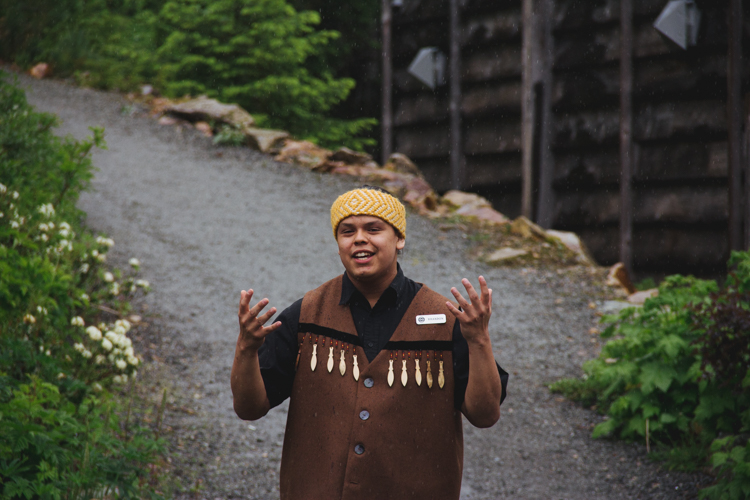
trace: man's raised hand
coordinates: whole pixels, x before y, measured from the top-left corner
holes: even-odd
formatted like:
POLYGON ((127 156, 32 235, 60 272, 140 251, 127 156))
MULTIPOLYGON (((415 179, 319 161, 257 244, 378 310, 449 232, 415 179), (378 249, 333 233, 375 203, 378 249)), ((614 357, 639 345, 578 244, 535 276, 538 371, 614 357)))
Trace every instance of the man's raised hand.
POLYGON ((248 306, 254 293, 252 289, 246 291, 242 290, 238 313, 240 328, 240 333, 238 341, 238 348, 243 351, 248 349, 257 351, 263 343, 266 336, 280 326, 282 322, 278 321, 269 326, 264 326, 267 321, 277 312, 275 306, 262 314, 261 311, 270 303, 266 297, 252 307, 248 306))
POLYGON ((460 323, 462 333, 468 342, 475 340, 480 341, 485 339, 489 340, 489 334, 488 325, 492 309, 492 290, 488 288, 486 281, 482 275, 479 278, 481 297, 476 291, 468 279, 462 279, 462 283, 467 292, 470 301, 469 303, 455 287, 451 288, 451 291, 462 310, 460 310, 451 303, 447 301, 447 306, 460 323))

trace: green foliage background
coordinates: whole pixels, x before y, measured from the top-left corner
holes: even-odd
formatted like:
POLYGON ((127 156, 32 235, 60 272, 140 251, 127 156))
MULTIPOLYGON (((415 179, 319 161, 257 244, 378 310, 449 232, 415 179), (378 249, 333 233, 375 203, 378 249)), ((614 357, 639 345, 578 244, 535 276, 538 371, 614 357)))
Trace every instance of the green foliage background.
POLYGON ((355 84, 353 78, 336 77, 340 32, 317 29, 321 17, 316 11, 297 11, 284 0, 32 0, 23 2, 0 0, 0 58, 14 61, 24 68, 41 61, 49 62, 58 76, 74 75, 81 84, 132 91, 141 83, 153 83, 159 91, 170 97, 206 94, 226 102, 237 103, 252 113, 261 126, 284 129, 299 137, 330 147, 345 145, 358 149, 374 145, 375 141, 366 135, 377 122, 371 118, 341 119, 332 117, 331 110, 347 97, 355 84))
POLYGON ((669 276, 659 287, 659 296, 647 300, 642 308, 627 308, 618 315, 602 318, 609 325, 601 336, 609 339, 598 358, 584 363, 584 378, 557 381, 551 388, 587 405, 594 405, 607 416, 594 430, 594 437, 614 436, 629 440, 647 440, 658 445, 657 457, 666 458, 673 467, 693 469, 708 465, 716 467, 717 484, 703 491, 702 498, 730 499, 750 497, 750 407, 750 252, 734 252, 729 263, 730 271, 723 288, 713 281, 680 276, 669 276))
POLYGON ((94 147, 104 147, 101 130, 94 130, 90 140, 59 139, 51 133, 56 121, 55 116, 35 112, 27 103, 23 92, 6 81, 8 76, 0 72, 0 332, 0 498, 25 499, 155 498, 149 464, 157 463, 163 446, 152 430, 124 424, 119 417, 123 404, 111 394, 119 391, 117 384, 132 378, 135 366, 119 367, 104 357, 112 352, 89 338, 82 325, 103 322, 100 305, 127 311, 127 298, 138 292, 132 281, 122 280, 120 292, 113 288, 115 271, 110 282, 103 264, 109 240, 85 232, 80 223, 82 213, 74 206, 80 192, 86 188, 93 172, 89 154, 94 147), (103 356, 95 363, 95 354, 103 356))

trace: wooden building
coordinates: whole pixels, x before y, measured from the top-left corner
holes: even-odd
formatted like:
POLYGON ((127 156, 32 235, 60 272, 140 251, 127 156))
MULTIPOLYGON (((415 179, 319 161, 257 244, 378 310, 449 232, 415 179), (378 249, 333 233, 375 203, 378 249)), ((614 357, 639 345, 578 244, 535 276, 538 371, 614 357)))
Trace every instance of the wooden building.
POLYGON ((748 63, 750 24, 740 15, 732 29, 731 3, 740 4, 740 0, 696 1, 702 15, 696 45, 683 50, 664 38, 652 25, 668 0, 600 0, 406 0, 390 13, 392 88, 392 149, 410 156, 440 192, 456 187, 486 196, 499 211, 513 217, 525 212, 546 227, 578 232, 599 262, 608 265, 622 259, 621 234, 632 223, 632 266, 637 273, 691 272, 708 275, 723 272, 730 246, 747 248, 742 226, 750 217, 743 217, 745 192, 741 170, 746 138, 736 142, 747 121, 748 63), (459 58, 453 82, 431 90, 408 73, 408 65, 421 47, 437 47, 450 57, 452 41, 459 58), (451 133, 451 88, 458 100, 451 133), (730 43, 739 30, 744 33, 734 45, 730 43), (452 4, 456 29, 450 30, 452 4), (630 171, 620 168, 629 159, 630 171))

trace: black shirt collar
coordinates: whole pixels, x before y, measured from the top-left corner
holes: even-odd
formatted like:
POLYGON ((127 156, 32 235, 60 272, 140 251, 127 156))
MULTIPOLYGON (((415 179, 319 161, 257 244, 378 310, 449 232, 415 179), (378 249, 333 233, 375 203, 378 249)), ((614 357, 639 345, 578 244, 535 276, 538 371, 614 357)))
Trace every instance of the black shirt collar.
MULTIPOLYGON (((406 279, 400 265, 397 262, 397 274, 387 289, 383 293, 384 297, 390 290, 394 291, 389 293, 394 297, 396 301, 403 296, 406 285, 406 279)), ((361 294, 350 280, 346 272, 344 271, 342 283, 342 291, 339 305, 345 305, 349 304, 354 294, 361 294)))

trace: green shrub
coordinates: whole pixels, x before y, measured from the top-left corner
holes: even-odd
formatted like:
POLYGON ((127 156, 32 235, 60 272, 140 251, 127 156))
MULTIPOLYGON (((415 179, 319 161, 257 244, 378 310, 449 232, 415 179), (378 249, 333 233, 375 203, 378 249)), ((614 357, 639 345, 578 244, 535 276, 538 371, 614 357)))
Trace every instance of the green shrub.
POLYGON ((745 438, 745 445, 741 440, 739 446, 732 445, 740 439, 734 435, 713 441, 711 448, 712 453, 711 463, 718 471, 718 483, 699 492, 701 499, 707 498, 713 500, 740 500, 750 498, 750 439, 745 438))
MULTIPOLYGON (((551 389, 589 405, 593 404, 608 417, 594 429, 593 437, 614 436, 627 440, 643 439, 648 432, 650 440, 662 446, 661 456, 670 460, 671 465, 689 469, 701 466, 708 456, 711 442, 725 443, 726 437, 750 431, 750 257, 749 252, 734 252, 729 262, 730 272, 722 290, 715 282, 680 276, 669 276, 659 288, 658 296, 647 300, 643 307, 626 309, 618 315, 602 318, 609 325, 601 335, 609 339, 598 358, 584 363, 584 378, 562 380, 552 384, 551 389)), ((723 477, 729 477, 734 470, 738 483, 726 478, 732 488, 743 482, 744 465, 737 461, 737 467, 720 469, 723 477)))
POLYGON ((118 423, 119 400, 111 397, 108 389, 118 390, 134 378, 140 361, 127 334, 131 326, 126 320, 106 321, 101 309, 122 313, 128 310, 128 298, 148 290, 148 283, 136 279, 138 261, 132 261, 134 271, 124 274, 118 270, 110 271, 104 267, 108 249, 115 243, 107 237, 91 235, 81 225, 81 212, 74 206, 81 190, 86 188, 92 175, 91 148, 104 146, 102 130, 94 130, 93 137, 83 142, 55 137, 52 133, 55 117, 33 111, 22 92, 0 75, 0 332, 0 491, 3 498, 47 498, 86 499, 113 495, 116 488, 118 498, 140 498, 151 495, 143 487, 162 446, 150 430, 130 429, 126 437, 118 423))
MULTIPOLYGON (((283 0, 171 0, 166 3, 160 13, 160 28, 165 39, 157 51, 161 62, 158 85, 171 96, 206 94, 226 102, 236 103, 251 112, 260 125, 284 129, 301 138, 316 140, 326 145, 335 145, 368 129, 374 124, 373 120, 344 121, 329 119, 326 115, 335 104, 345 99, 354 84, 353 79, 336 79, 327 70, 311 68, 307 61, 339 37, 335 31, 316 31, 314 27, 319 23, 319 15, 313 11, 297 12, 283 0)), ((356 147, 368 142, 361 140, 356 147)))

